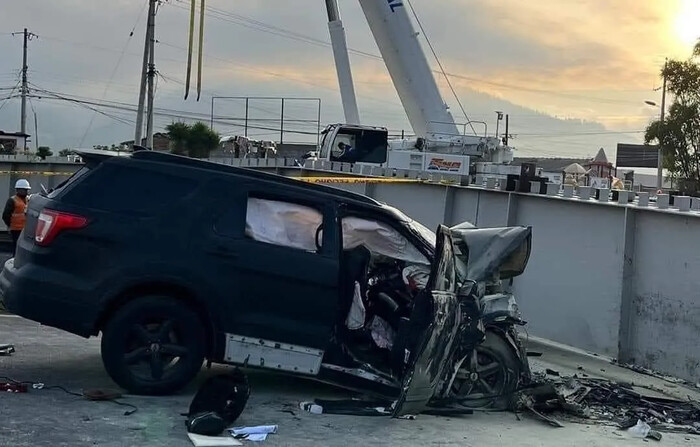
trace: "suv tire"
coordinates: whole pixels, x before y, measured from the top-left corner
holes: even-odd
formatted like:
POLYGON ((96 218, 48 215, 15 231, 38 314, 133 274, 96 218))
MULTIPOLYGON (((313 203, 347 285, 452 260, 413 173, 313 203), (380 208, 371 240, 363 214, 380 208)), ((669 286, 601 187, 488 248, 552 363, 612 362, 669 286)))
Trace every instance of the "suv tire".
POLYGON ((144 296, 136 299, 124 305, 109 319, 102 332, 101 351, 103 363, 108 374, 120 386, 132 394, 153 395, 164 395, 177 392, 195 378, 201 368, 205 355, 206 340, 204 326, 196 313, 185 304, 171 298, 160 296, 144 296))
POLYGON ((464 399, 460 404, 466 408, 479 409, 504 410, 510 409, 520 382, 520 377, 522 373, 522 366, 516 354, 504 337, 501 333, 493 330, 487 330, 485 340, 476 347, 477 360, 478 364, 464 370, 460 370, 454 383, 452 392, 454 396, 464 399), (469 376, 474 370, 483 370, 478 373, 479 378, 477 383, 472 383, 464 378, 469 376))

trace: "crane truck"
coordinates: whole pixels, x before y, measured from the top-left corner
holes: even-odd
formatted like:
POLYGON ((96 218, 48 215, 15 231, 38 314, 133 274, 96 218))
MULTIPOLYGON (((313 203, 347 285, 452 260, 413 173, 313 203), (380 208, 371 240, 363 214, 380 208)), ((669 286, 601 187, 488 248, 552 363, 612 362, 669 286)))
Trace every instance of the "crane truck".
POLYGON ((469 123, 457 124, 442 96, 403 0, 359 0, 362 9, 416 137, 389 140, 389 131, 384 127, 361 125, 344 27, 341 19, 337 0, 325 0, 329 23, 329 29, 346 123, 329 124, 324 130, 318 151, 308 154, 306 158, 423 171, 436 171, 467 175, 484 169, 490 174, 506 175, 515 168, 506 165, 513 160, 512 150, 496 137, 467 135, 466 128, 469 123), (481 162, 472 164, 473 159, 481 162))

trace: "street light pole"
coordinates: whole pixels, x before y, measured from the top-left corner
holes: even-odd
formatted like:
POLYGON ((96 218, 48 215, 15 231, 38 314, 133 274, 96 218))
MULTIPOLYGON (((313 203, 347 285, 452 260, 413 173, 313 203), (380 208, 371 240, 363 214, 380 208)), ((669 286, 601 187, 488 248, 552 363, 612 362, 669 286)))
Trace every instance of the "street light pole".
MULTIPOLYGON (((663 126, 665 119, 666 91, 667 89, 667 79, 666 70, 668 65, 666 60, 664 67, 663 78, 662 99, 661 104, 660 121, 663 126)), ((657 177, 657 189, 662 191, 663 185, 663 154, 662 145, 660 141, 659 143, 658 158, 657 162, 658 166, 657 177)))

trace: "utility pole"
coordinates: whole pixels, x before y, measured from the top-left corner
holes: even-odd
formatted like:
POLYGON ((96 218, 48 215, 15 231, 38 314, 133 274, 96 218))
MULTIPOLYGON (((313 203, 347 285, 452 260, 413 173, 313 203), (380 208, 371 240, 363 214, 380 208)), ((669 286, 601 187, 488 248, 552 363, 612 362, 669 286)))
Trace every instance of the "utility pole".
POLYGON ((26 111, 28 88, 28 81, 27 77, 28 67, 27 63, 28 55, 28 42, 34 37, 39 37, 32 33, 26 28, 24 28, 23 32, 12 33, 13 36, 19 34, 23 34, 23 60, 21 73, 22 77, 21 82, 21 132, 26 135, 26 111))
POLYGON ((508 146, 509 134, 509 116, 507 113, 505 117, 506 123, 506 128, 504 141, 504 145, 507 146, 508 146))
MULTIPOLYGON (((154 96, 155 94, 154 87, 156 72, 154 55, 155 45, 155 7, 153 14, 150 18, 151 19, 150 34, 150 44, 148 70, 148 98, 147 121, 147 135, 146 148, 153 149, 153 126, 154 104, 154 96)), ((155 4, 157 0, 153 0, 151 4, 155 4)))
POLYGON ((21 102, 21 133, 26 135, 26 108, 28 88, 27 73, 28 69, 27 62, 28 45, 29 35, 27 28, 24 28, 23 35, 23 54, 22 77, 21 102))
MULTIPOLYGON (((666 96, 667 84, 667 72, 668 62, 667 59, 664 66, 663 77, 663 81, 662 96, 660 117, 660 121, 663 126, 665 119, 666 96)), ((662 146, 663 145, 659 144, 657 165, 658 163, 657 180, 657 189, 662 191, 663 187, 663 155, 662 146)))
POLYGON ((136 122, 134 145, 141 145, 143 130, 143 123, 146 98, 147 83, 150 73, 151 50, 154 37, 151 33, 154 29, 155 25, 155 10, 157 0, 149 0, 149 5, 146 35, 144 45, 144 50, 139 94, 139 98, 136 122))

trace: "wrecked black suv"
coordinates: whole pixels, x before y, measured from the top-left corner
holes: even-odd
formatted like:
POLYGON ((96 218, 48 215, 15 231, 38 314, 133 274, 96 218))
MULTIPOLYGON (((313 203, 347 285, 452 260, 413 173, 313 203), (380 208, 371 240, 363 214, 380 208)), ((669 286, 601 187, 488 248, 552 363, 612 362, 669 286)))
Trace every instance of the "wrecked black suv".
POLYGON ((487 281, 469 280, 469 243, 479 240, 471 227, 431 231, 392 208, 364 196, 269 174, 146 151, 118 157, 97 151, 80 152, 86 165, 62 185, 30 199, 26 226, 19 242, 16 257, 5 264, 0 285, 6 308, 20 316, 86 337, 102 334, 101 348, 104 367, 117 384, 136 394, 166 394, 176 391, 194 379, 204 360, 315 377, 323 381, 393 399, 395 416, 419 412, 428 406, 443 405, 465 397, 498 399, 513 391, 529 372, 525 356, 511 327, 521 323, 512 296, 500 292, 485 301, 484 284, 497 283, 502 264, 517 264, 509 269, 522 273, 530 253, 530 229, 507 229, 485 240, 511 243, 491 249, 480 269, 487 281), (482 313, 487 303, 497 308, 486 323, 482 313))

